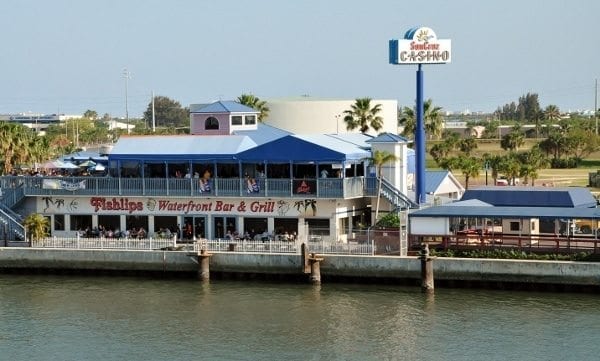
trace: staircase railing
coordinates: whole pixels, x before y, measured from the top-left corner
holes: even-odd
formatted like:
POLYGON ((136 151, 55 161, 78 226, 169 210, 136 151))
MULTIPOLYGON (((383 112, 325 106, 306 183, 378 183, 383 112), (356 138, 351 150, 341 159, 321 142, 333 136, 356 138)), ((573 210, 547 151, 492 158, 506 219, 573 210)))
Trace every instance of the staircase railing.
POLYGON ((12 183, 4 182, 1 185, 0 192, 0 239, 7 241, 11 241, 26 240, 26 233, 23 224, 23 217, 12 210, 12 207, 19 203, 25 196, 24 194, 23 183, 13 179, 12 183))
POLYGON ((26 234, 25 227, 16 219, 0 208, 0 238, 1 238, 7 241, 26 241, 26 234))
MULTIPOLYGON (((419 208, 418 204, 412 200, 406 195, 401 192, 392 184, 383 177, 381 180, 381 195, 383 196, 392 204, 397 208, 402 209, 415 208, 419 208)), ((379 178, 377 178, 377 182, 379 182, 379 178)))

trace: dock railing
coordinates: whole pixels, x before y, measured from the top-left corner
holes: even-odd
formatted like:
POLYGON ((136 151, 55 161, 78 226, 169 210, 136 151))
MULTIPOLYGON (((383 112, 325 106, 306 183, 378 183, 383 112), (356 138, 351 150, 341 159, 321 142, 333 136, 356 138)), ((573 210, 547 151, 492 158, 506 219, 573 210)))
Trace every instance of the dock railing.
MULTIPOLYGON (((121 250, 159 250, 195 252, 199 252, 203 249, 212 253, 229 252, 273 254, 300 254, 302 241, 278 241, 270 240, 266 241, 254 240, 228 240, 224 239, 210 240, 198 240, 192 243, 178 243, 176 238, 167 239, 163 238, 132 239, 126 238, 108 238, 104 237, 96 238, 72 237, 48 237, 33 241, 31 247, 36 248, 87 249, 104 250, 116 249, 121 250)), ((373 245, 365 244, 319 241, 307 242, 308 251, 312 253, 326 254, 373 255, 373 245)))

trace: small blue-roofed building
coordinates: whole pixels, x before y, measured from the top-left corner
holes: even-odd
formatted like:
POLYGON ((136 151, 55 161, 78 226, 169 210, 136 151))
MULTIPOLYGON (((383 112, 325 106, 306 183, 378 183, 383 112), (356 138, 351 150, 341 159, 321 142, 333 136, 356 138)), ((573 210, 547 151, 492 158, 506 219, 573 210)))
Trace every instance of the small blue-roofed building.
POLYGON ((410 231, 412 241, 417 243, 425 238, 434 239, 443 238, 445 246, 495 246, 527 247, 543 251, 563 249, 596 251, 599 231, 600 210, 597 206, 597 202, 589 190, 581 187, 558 188, 542 187, 505 187, 487 186, 467 190, 460 201, 415 211, 409 215, 410 231))
POLYGON ((552 207, 575 208, 583 207, 588 208, 595 208, 597 203, 594 197, 588 189, 577 187, 552 188, 544 187, 517 187, 495 186, 487 186, 473 188, 466 191, 461 200, 477 199, 486 202, 495 206, 516 207, 552 207))
MULTIPOLYGON (((425 175, 425 182, 426 204, 432 204, 437 205, 455 201, 461 199, 465 191, 465 189, 452 172, 445 170, 426 170, 425 175)), ((414 193, 414 189, 412 186, 408 194, 412 196, 414 193)), ((412 174, 408 176, 410 181, 412 174)))

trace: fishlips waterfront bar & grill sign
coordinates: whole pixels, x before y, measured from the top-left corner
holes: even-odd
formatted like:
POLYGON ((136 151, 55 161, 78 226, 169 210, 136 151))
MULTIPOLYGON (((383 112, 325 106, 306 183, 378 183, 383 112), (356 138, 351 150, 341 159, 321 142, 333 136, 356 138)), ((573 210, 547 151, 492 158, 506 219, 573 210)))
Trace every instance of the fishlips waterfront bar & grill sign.
MULTIPOLYGON (((132 215, 141 214, 145 215, 192 214, 231 214, 246 215, 255 214, 285 216, 299 216, 303 214, 309 214, 315 217, 317 210, 317 201, 313 199, 300 199, 291 201, 282 199, 258 200, 247 199, 243 200, 221 199, 208 199, 204 200, 179 198, 101 197, 80 198, 70 197, 55 197, 49 196, 38 198, 37 210, 43 214, 118 214, 132 215)), ((327 206, 327 211, 331 211, 327 206)))

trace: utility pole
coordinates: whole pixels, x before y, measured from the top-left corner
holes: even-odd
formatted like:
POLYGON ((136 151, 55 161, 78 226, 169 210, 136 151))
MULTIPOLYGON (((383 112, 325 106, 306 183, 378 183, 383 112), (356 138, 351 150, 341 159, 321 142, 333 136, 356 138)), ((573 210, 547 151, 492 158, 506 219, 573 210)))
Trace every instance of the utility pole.
POLYGON ((123 76, 125 79, 125 104, 126 116, 127 134, 131 133, 130 132, 129 118, 128 111, 128 78, 129 80, 131 74, 130 73, 127 68, 124 68, 123 72, 123 76))
POLYGON ((598 94, 598 80, 596 77, 595 82, 595 90, 594 109, 594 115, 595 123, 596 135, 598 135, 598 108, 597 104, 598 94))
POLYGON ((156 123, 155 120, 155 98, 153 90, 152 92, 152 130, 154 134, 155 132, 156 123))

